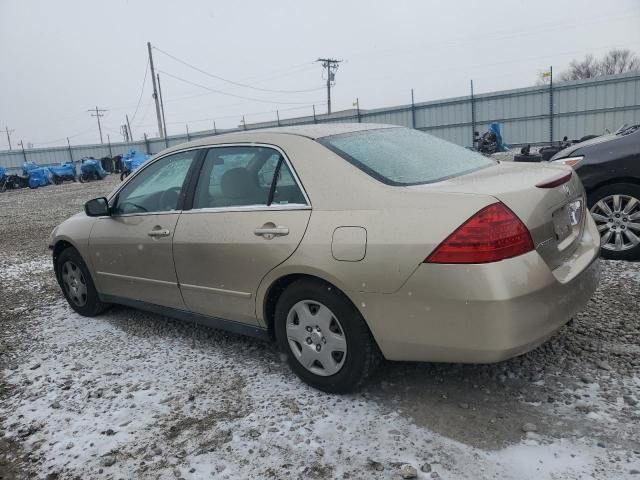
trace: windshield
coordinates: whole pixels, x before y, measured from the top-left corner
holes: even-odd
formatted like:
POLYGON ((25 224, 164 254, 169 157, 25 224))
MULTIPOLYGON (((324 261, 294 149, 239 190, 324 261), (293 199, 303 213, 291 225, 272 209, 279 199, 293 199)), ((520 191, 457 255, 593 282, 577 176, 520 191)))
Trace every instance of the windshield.
POLYGON ((466 174, 495 164, 495 161, 474 152, 420 131, 406 128, 386 128, 375 130, 369 130, 321 138, 319 142, 371 176, 389 185, 404 186, 431 183, 466 174))

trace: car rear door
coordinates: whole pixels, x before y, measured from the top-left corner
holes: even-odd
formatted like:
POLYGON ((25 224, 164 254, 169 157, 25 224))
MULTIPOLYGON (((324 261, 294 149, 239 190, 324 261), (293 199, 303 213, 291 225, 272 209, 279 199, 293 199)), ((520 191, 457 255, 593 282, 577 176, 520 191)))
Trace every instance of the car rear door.
POLYGON ((255 313, 255 295, 261 280, 269 271, 284 261, 295 251, 303 237, 311 214, 311 206, 283 152, 275 147, 255 145, 214 146, 206 154, 192 200, 192 208, 183 212, 178 221, 173 241, 173 252, 177 276, 186 306, 191 312, 254 325, 258 324, 255 313))
POLYGON ((89 241, 91 260, 95 270, 98 289, 101 294, 181 309, 185 308, 178 286, 172 255, 172 240, 183 203, 184 187, 188 179, 198 150, 190 150, 165 156, 147 165, 129 181, 111 200, 112 215, 97 219, 91 232, 89 241))

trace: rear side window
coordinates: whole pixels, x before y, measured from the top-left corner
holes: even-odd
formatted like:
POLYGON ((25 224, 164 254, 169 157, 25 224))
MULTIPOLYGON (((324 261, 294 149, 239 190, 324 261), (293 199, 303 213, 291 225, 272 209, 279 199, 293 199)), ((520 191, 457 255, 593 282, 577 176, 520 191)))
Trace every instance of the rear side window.
POLYGON ((431 183, 466 174, 496 164, 494 161, 480 154, 419 131, 405 128, 387 128, 383 129, 363 131, 321 138, 319 142, 368 174, 386 184, 402 186, 431 183))

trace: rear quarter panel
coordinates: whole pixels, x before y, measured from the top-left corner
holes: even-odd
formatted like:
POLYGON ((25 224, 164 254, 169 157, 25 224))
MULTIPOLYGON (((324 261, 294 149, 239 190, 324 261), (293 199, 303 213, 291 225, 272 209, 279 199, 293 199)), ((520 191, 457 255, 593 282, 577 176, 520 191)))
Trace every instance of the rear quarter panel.
POLYGON ((640 184, 640 130, 632 134, 620 137, 616 139, 598 144, 590 145, 577 149, 572 155, 585 155, 585 161, 576 170, 587 192, 591 192, 603 185, 609 183, 628 182, 640 184))

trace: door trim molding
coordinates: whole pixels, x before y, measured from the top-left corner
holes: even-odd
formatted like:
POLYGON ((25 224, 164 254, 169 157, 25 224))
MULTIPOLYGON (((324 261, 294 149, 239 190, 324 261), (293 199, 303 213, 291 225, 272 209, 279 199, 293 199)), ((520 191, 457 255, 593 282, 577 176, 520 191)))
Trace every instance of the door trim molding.
POLYGON ((180 288, 184 288, 192 290, 196 290, 208 292, 218 294, 244 298, 251 298, 252 294, 248 292, 245 292, 216 288, 197 285, 180 283, 180 288))
POLYGON ((141 277, 131 276, 119 274, 97 271, 97 275, 102 276, 132 281, 143 282, 160 285, 171 286, 177 287, 179 285, 175 282, 172 282, 160 280, 141 277))
POLYGON ((238 334, 266 340, 270 340, 271 338, 267 329, 256 326, 220 318, 190 312, 169 307, 161 306, 137 300, 110 295, 99 294, 101 302, 117 304, 173 318, 184 321, 200 324, 205 326, 238 334))

